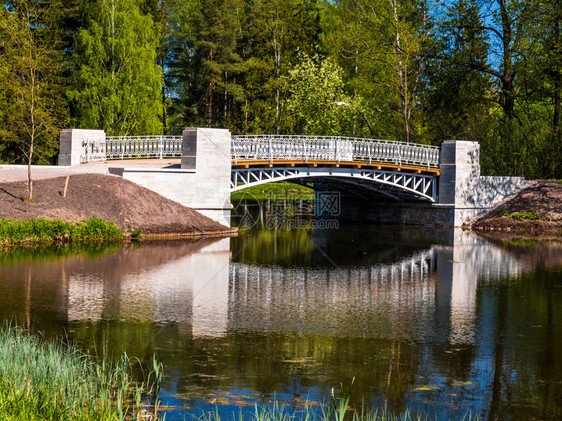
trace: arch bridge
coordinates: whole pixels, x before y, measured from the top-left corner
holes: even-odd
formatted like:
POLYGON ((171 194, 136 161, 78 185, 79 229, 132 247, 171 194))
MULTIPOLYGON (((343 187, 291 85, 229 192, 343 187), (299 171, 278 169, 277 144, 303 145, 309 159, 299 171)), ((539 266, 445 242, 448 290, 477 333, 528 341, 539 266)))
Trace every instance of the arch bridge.
POLYGON ((386 197, 398 200, 436 202, 440 159, 440 148, 436 146, 381 140, 344 137, 312 136, 252 135, 254 136, 233 136, 231 143, 231 192, 258 185, 280 181, 286 181, 306 185, 311 182, 323 189, 341 190, 362 197, 373 195, 386 197))
MULTIPOLYGON (((438 201, 438 180, 440 173, 440 148, 436 146, 385 140, 330 136, 280 135, 252 135, 248 136, 231 136, 229 156, 230 162, 230 192, 273 182, 286 181, 308 186, 318 189, 340 191, 353 194, 361 198, 380 196, 400 201, 419 201, 433 203, 438 201)), ((125 137, 107 137, 103 140, 86 139, 83 144, 84 151, 80 159, 82 163, 102 160, 155 158, 159 159, 181 157, 183 153, 183 140, 181 136, 129 136, 125 137)))
POLYGON ((186 128, 181 136, 149 136, 107 137, 103 130, 65 129, 61 131, 59 165, 67 168, 68 172, 96 171, 95 165, 79 170, 77 165, 97 161, 121 160, 120 164, 105 162, 107 168, 101 170, 116 174, 180 203, 193 208, 225 224, 229 223, 231 205, 230 195, 233 191, 278 181, 288 181, 305 185, 312 183, 314 189, 337 191, 367 199, 364 203, 382 203, 387 210, 389 200, 370 200, 383 198, 405 203, 404 212, 399 210, 401 223, 432 223, 457 226, 481 214, 498 202, 512 195, 525 186, 524 179, 515 177, 484 177, 480 175, 479 146, 477 142, 465 141, 444 141, 440 147, 404 142, 346 137, 257 135, 249 136, 232 136, 228 130, 207 128, 186 128), (140 158, 157 158, 156 162, 129 162, 140 158), (174 162, 169 162, 169 158, 181 158, 174 162))

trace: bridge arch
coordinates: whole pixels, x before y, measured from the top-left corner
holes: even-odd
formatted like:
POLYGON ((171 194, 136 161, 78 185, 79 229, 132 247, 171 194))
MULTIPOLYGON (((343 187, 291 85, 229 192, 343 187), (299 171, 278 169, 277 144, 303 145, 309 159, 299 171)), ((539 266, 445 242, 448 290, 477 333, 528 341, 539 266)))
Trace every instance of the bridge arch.
POLYGON ((257 167, 255 168, 232 168, 230 190, 234 192, 249 187, 280 181, 291 181, 295 182, 328 180, 329 182, 340 181, 349 185, 372 191, 396 200, 400 200, 406 197, 432 203, 437 202, 437 176, 396 171, 357 168, 307 167, 302 168, 296 167, 257 167))

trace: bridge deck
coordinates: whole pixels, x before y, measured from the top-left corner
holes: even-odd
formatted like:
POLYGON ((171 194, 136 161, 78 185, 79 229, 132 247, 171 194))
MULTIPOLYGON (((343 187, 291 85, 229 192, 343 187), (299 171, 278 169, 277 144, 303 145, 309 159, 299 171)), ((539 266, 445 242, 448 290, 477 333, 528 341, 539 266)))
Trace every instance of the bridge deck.
POLYGON ((386 170, 398 172, 402 172, 439 176, 440 172, 439 168, 429 168, 425 166, 405 165, 378 162, 358 161, 345 161, 323 160, 309 160, 277 159, 271 160, 263 159, 232 159, 232 169, 247 169, 251 167, 321 167, 344 168, 353 168, 375 170, 386 170))

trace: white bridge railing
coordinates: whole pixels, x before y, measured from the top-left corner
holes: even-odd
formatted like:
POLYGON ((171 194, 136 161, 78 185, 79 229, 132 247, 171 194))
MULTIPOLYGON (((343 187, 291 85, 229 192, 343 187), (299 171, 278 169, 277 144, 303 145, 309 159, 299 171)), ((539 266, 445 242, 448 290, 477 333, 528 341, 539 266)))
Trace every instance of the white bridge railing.
POLYGON ((86 139, 82 144, 83 149, 80 160, 81 163, 97 161, 131 159, 161 158, 181 157, 182 151, 182 136, 119 136, 117 137, 106 137, 105 140, 95 139, 86 139))
MULTIPOLYGON (((398 165, 415 165, 433 168, 439 167, 440 155, 440 147, 434 146, 393 141, 343 137, 274 135, 251 135, 249 136, 232 136, 231 147, 231 156, 234 161, 245 159, 260 159, 272 161, 277 159, 298 160, 307 160, 351 161, 391 163, 398 165)), ((121 159, 165 158, 180 157, 182 153, 182 136, 121 136, 102 139, 86 139, 82 144, 80 163, 121 159)))
POLYGON ((240 159, 260 159, 272 161, 277 159, 298 160, 311 160, 352 161, 391 163, 398 165, 415 165, 433 168, 439 167, 440 157, 440 148, 437 146, 382 140, 342 137, 311 136, 271 135, 252 135, 248 136, 232 136, 231 149, 232 158, 235 162, 240 159))

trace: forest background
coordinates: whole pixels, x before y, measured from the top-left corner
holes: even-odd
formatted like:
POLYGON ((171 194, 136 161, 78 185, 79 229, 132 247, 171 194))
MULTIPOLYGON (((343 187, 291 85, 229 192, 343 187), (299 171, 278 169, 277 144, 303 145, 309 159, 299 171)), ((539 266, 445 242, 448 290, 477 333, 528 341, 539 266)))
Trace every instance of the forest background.
POLYGON ((562 2, 556 0, 48 0, 12 0, 0 8, 0 162, 5 163, 56 163, 59 131, 63 128, 104 129, 108 135, 180 134, 184 126, 223 127, 235 134, 309 134, 368 137, 439 145, 445 139, 471 140, 480 142, 483 172, 490 175, 522 175, 528 178, 562 178, 562 129, 560 119, 562 100, 562 2))

